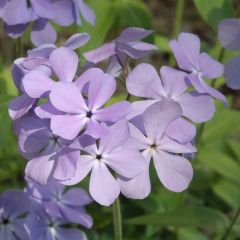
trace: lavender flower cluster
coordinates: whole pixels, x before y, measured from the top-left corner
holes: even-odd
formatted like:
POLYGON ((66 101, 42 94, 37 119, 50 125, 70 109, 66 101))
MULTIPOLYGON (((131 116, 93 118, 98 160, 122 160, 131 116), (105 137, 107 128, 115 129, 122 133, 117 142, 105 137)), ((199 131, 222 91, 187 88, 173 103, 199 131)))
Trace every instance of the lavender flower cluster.
POLYGON ((162 66, 159 74, 151 64, 141 63, 131 70, 128 64, 129 59, 139 59, 157 48, 154 45, 141 41, 153 32, 140 28, 127 28, 115 40, 89 52, 82 54, 87 62, 83 64, 74 50, 82 46, 89 41, 90 37, 87 33, 79 33, 72 36, 60 47, 55 46, 56 34, 50 23, 52 21, 64 26, 74 23, 81 24, 80 15, 93 25, 95 16, 91 9, 81 0, 0 0, 1 16, 5 25, 5 31, 14 37, 20 36, 31 22, 33 22, 32 40, 37 47, 28 51, 26 57, 15 60, 12 70, 13 80, 20 94, 10 102, 9 112, 14 124, 14 130, 18 137, 19 151, 27 161, 25 173, 29 183, 25 192, 11 191, 2 194, 0 202, 1 236, 13 236, 9 239, 25 239, 51 239, 86 239, 85 235, 77 229, 64 228, 66 224, 77 223, 89 228, 92 224, 92 219, 85 211, 83 206, 90 203, 91 199, 83 190, 74 188, 64 193, 64 185, 74 186, 89 176, 89 191, 92 199, 104 206, 112 205, 121 192, 126 198, 139 199, 145 198, 150 194, 151 186, 149 171, 151 158, 161 183, 168 189, 175 192, 183 192, 189 185, 193 176, 193 169, 187 156, 195 154, 197 150, 195 146, 196 128, 195 124, 206 122, 213 117, 215 110, 214 99, 218 99, 226 104, 226 97, 205 82, 223 76, 224 66, 200 50, 200 41, 197 36, 189 33, 181 33, 177 39, 170 41, 169 45, 176 59, 179 70, 166 66, 162 66), (128 93, 126 100, 114 102, 118 84, 123 79, 128 93), (107 60, 107 67, 101 67, 101 62, 107 60), (131 96, 135 97, 136 101, 130 101, 131 96), (21 217, 27 213, 27 218, 21 217))
POLYGON ((44 186, 41 186, 28 180, 28 186, 24 191, 16 190, 10 190, 1 194, 0 197, 0 239, 9 240, 52 240, 56 239, 60 240, 64 239, 79 240, 85 240, 86 236, 79 228, 69 228, 68 224, 78 224, 91 229, 93 222, 91 216, 86 213, 84 206, 89 204, 93 201, 88 194, 83 190, 79 188, 73 188, 67 191, 63 190, 65 189, 64 185, 56 182, 52 182, 44 186))
POLYGON ((125 75, 127 58, 138 58, 155 49, 153 45, 141 42, 142 38, 147 36, 152 32, 139 28, 127 28, 116 40, 90 52, 84 54, 85 58, 91 62, 90 67, 79 67, 79 58, 73 49, 83 45, 90 37, 86 34, 77 34, 70 38, 63 47, 48 47, 44 45, 36 49, 29 51, 26 58, 17 59, 13 67, 13 77, 21 95, 12 100, 8 111, 14 122, 21 154, 27 159, 26 176, 34 181, 44 185, 54 180, 66 185, 74 185, 80 182, 90 173, 89 191, 93 199, 103 205, 108 206, 112 204, 121 192, 127 197, 141 200, 149 195, 151 187, 149 172, 149 165, 152 157, 159 178, 163 185, 171 191, 180 192, 187 188, 192 178, 193 172, 190 162, 183 156, 197 152, 194 143, 196 131, 194 124, 207 121, 212 118, 215 108, 213 99, 216 98, 226 102, 225 96, 204 82, 205 78, 211 79, 219 77, 223 74, 223 66, 205 53, 200 53, 200 41, 195 35, 187 33, 181 33, 177 40, 170 41, 170 46, 182 71, 165 66, 160 69, 160 76, 150 64, 140 64, 127 74, 126 81, 126 87, 130 95, 142 98, 136 102, 120 101, 109 105, 109 101, 116 91, 118 81, 113 77, 125 75), (104 70, 92 65, 109 58, 108 67, 104 70))
POLYGON ((20 37, 27 29, 32 22, 31 39, 35 46, 39 46, 44 43, 55 43, 57 37, 57 33, 51 24, 53 22, 61 26, 69 26, 74 23, 81 25, 82 23, 82 18, 94 26, 96 16, 92 9, 82 0, 0 0, 0 16, 4 23, 4 31, 10 36, 14 38, 20 37))

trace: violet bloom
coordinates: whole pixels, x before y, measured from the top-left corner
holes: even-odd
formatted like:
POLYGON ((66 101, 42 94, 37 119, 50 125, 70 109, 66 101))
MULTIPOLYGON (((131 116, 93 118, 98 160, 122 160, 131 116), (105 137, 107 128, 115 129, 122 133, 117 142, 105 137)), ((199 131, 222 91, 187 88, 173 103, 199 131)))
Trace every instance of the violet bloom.
MULTIPOLYGON (((53 89, 50 94, 50 101, 54 107, 65 114, 51 116, 51 128, 54 134, 66 139, 72 140, 78 136, 83 131, 87 134, 97 139, 108 134, 108 130, 104 123, 114 123, 125 117, 131 111, 131 104, 126 101, 121 101, 106 107, 102 106, 109 100, 116 90, 116 82, 114 78, 108 74, 104 73, 101 69, 93 68, 87 71, 77 79, 75 83, 65 82, 58 83, 53 89), (82 89, 87 82, 89 84, 87 92, 87 100, 84 99, 82 89)), ((68 77, 68 71, 64 76, 68 77)))
MULTIPOLYGON (((218 37, 220 40, 223 47, 229 50, 236 50, 236 51, 240 50, 240 20, 238 19, 225 19, 220 22, 218 29, 218 37)), ((240 72, 239 68, 240 64, 240 57, 238 56, 228 61, 225 65, 225 71, 224 76, 226 80, 228 87, 232 89, 236 90, 240 89, 240 72)))
POLYGON ((224 66, 220 63, 212 58, 206 53, 200 53, 200 42, 199 38, 195 35, 190 33, 181 33, 178 37, 178 39, 170 41, 170 47, 172 50, 176 59, 178 66, 183 70, 187 71, 190 74, 186 77, 192 85, 196 90, 196 92, 209 94, 209 95, 226 103, 227 101, 224 95, 215 89, 211 87, 205 82, 204 78, 210 79, 214 79, 222 76, 224 72, 224 66))
MULTIPOLYGON (((166 100, 156 103, 151 106, 143 113, 142 118, 144 127, 141 131, 138 127, 131 124, 129 125, 131 137, 127 144, 130 148, 141 150, 146 162, 149 166, 151 158, 153 158, 154 165, 160 180, 165 187, 170 190, 176 192, 184 191, 188 186, 191 181, 193 174, 193 170, 189 161, 178 154, 192 153, 197 150, 189 144, 182 144, 170 138, 166 134, 166 130, 169 124, 180 117, 181 117, 182 113, 180 106, 171 100, 166 100)), ((117 179, 121 188, 121 192, 127 197, 137 199, 145 198, 150 192, 151 187, 148 167, 143 173, 132 179, 122 178, 117 179)))
POLYGON ((21 191, 15 190, 10 190, 0 195, 0 239, 5 240, 27 240, 29 239, 26 231, 24 226, 25 222, 24 215, 27 213, 29 205, 29 200, 26 194, 21 191))
POLYGON ((171 99, 178 103, 182 107, 183 116, 187 118, 196 123, 208 121, 213 116, 215 109, 214 103, 211 97, 205 94, 200 94, 196 92, 187 92, 188 86, 185 80, 187 74, 181 71, 176 70, 167 66, 163 66, 160 70, 161 79, 154 67, 149 64, 140 64, 134 69, 130 73, 127 78, 126 83, 129 93, 135 96, 147 98, 154 100, 142 101, 133 103, 133 109, 135 104, 140 111, 142 104, 142 109, 141 113, 151 104, 157 101, 160 101, 164 99, 171 99))
POLYGON ((109 134, 99 140, 99 142, 87 147, 83 148, 83 152, 78 160, 76 171, 76 175, 70 181, 64 181, 64 184, 73 185, 81 181, 91 172, 89 187, 90 194, 94 200, 102 205, 108 206, 113 203, 120 193, 120 188, 118 183, 112 174, 109 168, 118 175, 131 179, 142 173, 146 167, 142 154, 137 150, 121 146, 126 142, 129 137, 129 131, 127 122, 123 120, 109 127, 109 134))
POLYGON ((84 207, 92 202, 92 200, 88 194, 84 190, 80 188, 72 188, 66 191, 64 185, 61 184, 55 181, 51 181, 46 185, 42 186, 28 180, 28 185, 27 192, 33 203, 33 209, 39 208, 39 205, 45 209, 45 210, 50 216, 63 219, 73 223, 80 224, 87 228, 91 228, 93 224, 93 221, 90 215, 87 214, 84 207))
POLYGON ((21 120, 21 127, 19 133, 19 139, 18 141, 21 152, 26 159, 29 160, 25 170, 26 176, 35 181, 41 184, 45 184, 54 178, 58 180, 66 180, 71 178, 75 175, 75 170, 77 157, 76 153, 71 150, 66 146, 71 143, 63 139, 54 135, 49 128, 49 123, 36 117, 27 117, 21 120))
POLYGON ((50 0, 10 0, 0 5, 1 9, 2 7, 0 14, 3 19, 4 23, 4 30, 12 37, 16 38, 22 35, 27 28, 31 22, 33 22, 33 26, 31 34, 31 38, 33 43, 38 46, 43 43, 55 43, 57 35, 55 30, 49 22, 49 21, 53 21, 62 26, 68 26, 75 22, 79 25, 81 25, 81 16, 87 21, 92 24, 96 23, 95 22, 95 15, 92 9, 82 0, 58 0, 54 1, 50 0))
POLYGON ((153 32, 150 30, 146 30, 142 28, 135 28, 131 27, 133 28, 128 28, 123 31, 115 40, 100 47, 84 54, 84 56, 88 61, 96 64, 100 62, 109 58, 109 64, 108 69, 110 70, 112 68, 120 69, 124 67, 127 56, 136 59, 140 58, 149 53, 153 50, 157 50, 156 46, 148 43, 142 42, 140 40, 150 35, 153 32))
POLYGON ((87 238, 85 234, 80 230, 75 228, 68 228, 64 225, 70 224, 72 223, 63 219, 50 216, 44 209, 45 208, 41 208, 29 214, 27 218, 25 223, 26 227, 29 237, 30 240, 65 240, 69 239, 74 240, 87 240, 87 238))

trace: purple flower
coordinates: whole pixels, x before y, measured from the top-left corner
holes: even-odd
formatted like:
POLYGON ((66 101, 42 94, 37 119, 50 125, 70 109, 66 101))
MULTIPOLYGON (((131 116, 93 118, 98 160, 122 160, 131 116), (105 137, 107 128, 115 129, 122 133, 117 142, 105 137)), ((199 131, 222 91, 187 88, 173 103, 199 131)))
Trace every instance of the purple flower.
POLYGON ((208 121, 213 116, 215 109, 214 103, 211 97, 205 94, 199 94, 196 92, 187 92, 188 86, 185 80, 187 74, 185 73, 166 66, 164 66, 160 69, 161 79, 156 70, 149 64, 139 64, 128 76, 126 82, 127 88, 130 93, 135 96, 147 98, 154 100, 142 101, 133 103, 133 109, 134 107, 138 110, 132 113, 131 116, 141 113, 150 105, 157 101, 160 101, 164 99, 171 99, 176 102, 180 105, 183 113, 183 116, 187 118, 196 123, 208 121))
MULTIPOLYGON (((53 133, 66 139, 72 140, 78 136, 83 130, 87 134, 97 139, 109 133, 106 127, 103 123, 114 123, 125 117, 131 111, 131 104, 126 101, 122 101, 103 108, 102 107, 110 98, 116 90, 116 82, 114 78, 108 74, 97 68, 92 68, 87 71, 77 79, 75 83, 65 82, 58 83, 50 93, 50 101, 54 107, 65 114, 51 116, 51 128, 53 133), (89 82, 87 94, 87 100, 85 100, 82 90, 84 85, 89 82)), ((68 73, 66 72, 64 79, 68 78, 68 73)), ((60 65, 57 66, 60 70, 60 65)), ((69 79, 73 79, 70 76, 69 79)))
POLYGON ((224 71, 223 65, 211 58, 208 54, 204 53, 200 53, 200 40, 196 35, 188 33, 181 33, 178 37, 178 39, 170 41, 170 47, 174 54, 179 67, 184 70, 190 74, 186 77, 196 90, 197 92, 201 93, 205 93, 226 103, 226 99, 225 96, 215 89, 211 87, 205 83, 204 78, 211 79, 217 78, 223 75, 224 71))
POLYGON ((26 220, 26 226, 29 236, 30 240, 65 240, 69 239, 74 240, 87 240, 86 236, 81 230, 72 228, 68 228, 63 225, 70 224, 71 224, 71 222, 64 220, 60 218, 52 217, 42 208, 37 210, 36 211, 29 214, 26 220))
MULTIPOLYGON (((222 20, 219 25, 218 32, 218 36, 221 42, 223 47, 230 50, 240 50, 240 20, 238 19, 225 19, 227 20, 222 20)), ((225 71, 224 76, 227 82, 228 87, 233 89, 236 90, 240 89, 240 72, 239 68, 240 64, 240 57, 236 57, 234 58, 229 60, 225 65, 225 71)))
MULTIPOLYGON (((178 154, 188 153, 192 153, 197 150, 189 144, 182 144, 170 138, 166 134, 166 130, 170 123, 182 116, 182 112, 180 106, 171 100, 163 100, 165 101, 158 102, 149 107, 142 115, 143 127, 141 132, 139 127, 132 124, 129 125, 131 137, 126 145, 134 149, 141 150, 147 164, 149 166, 151 158, 153 158, 154 165, 160 180, 165 187, 170 190, 176 192, 184 191, 188 187, 193 175, 193 171, 191 165, 188 160, 178 154)), ((145 198, 150 192, 151 187, 149 175, 149 169, 147 168, 143 173, 130 180, 125 178, 120 177, 118 181, 120 185, 122 193, 127 197, 138 199, 145 198)))
POLYGON ((89 204, 93 201, 89 196, 83 189, 79 188, 72 188, 67 191, 63 190, 66 188, 61 184, 55 181, 50 181, 47 185, 41 186, 28 180, 28 185, 27 192, 29 196, 33 202, 33 209, 38 209, 40 205, 40 207, 44 207, 45 210, 50 216, 63 219, 73 223, 80 224, 88 228, 91 228, 93 223, 91 216, 86 213, 84 206, 89 204))
POLYGON ((84 56, 89 62, 98 63, 109 58, 109 64, 108 68, 109 72, 112 68, 121 69, 125 64, 125 62, 128 56, 132 58, 136 59, 140 58, 154 50, 158 49, 154 45, 147 43, 141 42, 140 40, 150 35, 152 32, 151 30, 147 30, 140 28, 126 28, 115 40, 110 43, 105 44, 102 46, 92 51, 85 53, 84 56))
POLYGON ((92 9, 82 0, 58 0, 54 1, 50 0, 9 0, 9 1, 1 3, 0 7, 2 8, 0 14, 4 22, 4 29, 11 37, 16 38, 22 35, 27 28, 31 22, 33 22, 33 26, 31 34, 31 38, 33 43, 37 46, 39 46, 43 43, 53 43, 56 41, 57 35, 55 30, 49 22, 49 20, 57 23, 62 26, 68 26, 75 22, 79 25, 81 25, 81 16, 87 21, 94 25, 95 21, 95 15, 92 9))
POLYGON ((29 200, 26 194, 21 191, 15 190, 11 190, 1 194, 0 199, 0 239, 9 240, 13 240, 17 239, 22 240, 27 240, 29 239, 26 231, 24 225, 25 221, 26 220, 22 217, 27 213, 29 205, 29 200))
POLYGON ((27 177, 41 184, 45 184, 54 178, 58 180, 66 180, 71 178, 75 175, 75 170, 77 157, 76 153, 67 147, 71 143, 63 139, 54 135, 49 128, 49 124, 48 121, 44 121, 35 117, 27 117, 21 120, 21 127, 19 133, 19 148, 24 157, 29 160, 25 172, 27 177))
POLYGON ((123 120, 109 127, 109 134, 99 140, 99 142, 82 149, 83 152, 78 160, 76 171, 76 175, 70 181, 64 181, 64 184, 73 185, 81 181, 91 172, 89 190, 91 195, 94 200, 102 205, 108 206, 113 203, 120 193, 120 188, 118 183, 110 171, 109 168, 117 174, 124 177, 131 179, 145 170, 146 166, 143 157, 139 151, 137 150, 122 146, 127 140, 129 136, 129 131, 127 122, 123 120))

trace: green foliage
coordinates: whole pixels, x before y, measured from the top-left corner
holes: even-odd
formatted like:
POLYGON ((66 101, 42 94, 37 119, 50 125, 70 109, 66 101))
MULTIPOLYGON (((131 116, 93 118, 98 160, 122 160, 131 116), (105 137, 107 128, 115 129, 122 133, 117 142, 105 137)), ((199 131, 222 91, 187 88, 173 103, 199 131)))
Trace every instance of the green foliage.
POLYGON ((207 23, 209 24, 214 31, 217 31, 217 28, 220 21, 226 18, 233 18, 234 16, 234 10, 232 5, 232 1, 228 0, 212 0, 208 1, 204 0, 194 0, 195 5, 201 15, 206 22, 207 23))

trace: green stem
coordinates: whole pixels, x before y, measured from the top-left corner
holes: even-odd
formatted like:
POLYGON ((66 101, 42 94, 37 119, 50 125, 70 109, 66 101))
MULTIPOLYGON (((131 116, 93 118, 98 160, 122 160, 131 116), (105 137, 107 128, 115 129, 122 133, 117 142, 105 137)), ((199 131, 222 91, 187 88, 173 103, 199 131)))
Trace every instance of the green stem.
MULTIPOLYGON (((184 8, 185 0, 177 0, 176 10, 175 15, 174 27, 172 37, 175 38, 177 37, 181 29, 182 22, 183 16, 183 12, 184 8)), ((172 54, 169 60, 170 67, 171 65, 172 67, 175 63, 175 60, 173 55, 172 54)))
POLYGON ((231 232, 231 231, 233 228, 237 220, 240 215, 240 206, 236 213, 231 222, 229 226, 221 239, 222 240, 227 240, 231 232))
POLYGON ((23 49, 22 40, 20 36, 17 40, 16 47, 16 54, 18 58, 23 56, 23 49))
POLYGON ((115 240, 121 240, 123 239, 122 234, 122 224, 121 211, 120 200, 121 199, 117 198, 113 205, 113 214, 114 230, 115 240))

